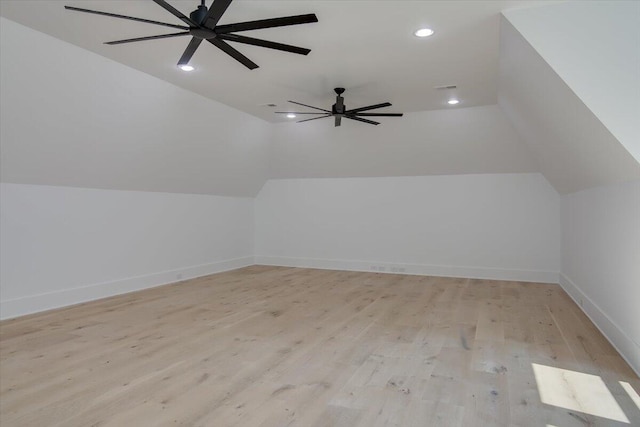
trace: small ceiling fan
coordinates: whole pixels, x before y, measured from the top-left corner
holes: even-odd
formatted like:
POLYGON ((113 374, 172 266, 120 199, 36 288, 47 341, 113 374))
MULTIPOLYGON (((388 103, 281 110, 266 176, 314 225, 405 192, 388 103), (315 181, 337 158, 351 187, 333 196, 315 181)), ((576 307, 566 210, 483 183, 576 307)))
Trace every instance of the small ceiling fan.
POLYGON ((341 121, 343 117, 349 119, 358 121, 374 125, 377 125, 381 123, 361 117, 402 117, 403 113, 363 113, 366 111, 391 106, 392 104, 388 102, 347 110, 342 95, 346 90, 343 88, 335 88, 336 97, 336 101, 331 110, 328 110, 292 101, 287 102, 322 111, 322 113, 308 112, 275 112, 278 114, 313 115, 319 115, 321 116, 298 121, 298 123, 334 116, 335 122, 335 127, 341 126, 341 121))
POLYGON ((201 0, 201 4, 188 17, 163 0, 152 0, 157 4, 185 23, 187 25, 178 25, 111 13, 68 6, 64 9, 124 19, 184 30, 180 32, 106 42, 106 44, 112 45, 183 36, 192 36, 191 40, 177 64, 181 66, 187 65, 201 43, 205 40, 217 47, 250 69, 258 68, 259 66, 226 42, 229 41, 279 50, 299 54, 306 55, 311 51, 309 49, 233 34, 231 33, 260 29, 319 22, 315 14, 308 14, 222 25, 217 25, 232 0, 214 0, 208 9, 205 4, 205 0, 201 0))

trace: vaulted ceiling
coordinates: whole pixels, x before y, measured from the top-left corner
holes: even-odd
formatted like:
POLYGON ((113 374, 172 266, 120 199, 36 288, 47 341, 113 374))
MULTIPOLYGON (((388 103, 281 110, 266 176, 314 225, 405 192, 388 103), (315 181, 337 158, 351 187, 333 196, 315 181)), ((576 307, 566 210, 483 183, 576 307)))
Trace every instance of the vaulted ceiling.
MULTIPOLYGON (((251 72, 211 45, 202 46, 191 61, 197 70, 187 75, 175 66, 187 42, 183 37, 117 46, 102 45, 103 41, 154 34, 155 26, 65 11, 64 4, 170 22, 175 18, 150 1, 58 1, 0 0, 2 54, 2 181, 101 188, 254 196, 268 178, 423 175, 482 173, 541 172, 560 193, 640 178, 636 116, 640 87, 633 71, 640 66, 640 53, 627 47, 640 38, 640 10, 636 2, 440 1, 234 1, 221 23, 316 12, 319 23, 255 31, 253 36, 313 49, 307 57, 249 46, 237 47, 261 67, 251 72), (297 124, 275 113, 268 103, 278 104, 277 110, 290 109, 288 98, 327 109, 333 101, 332 87, 347 87, 346 104, 355 107, 389 100, 394 106, 386 110, 407 112, 403 118, 382 118, 378 127, 352 122, 335 129, 329 119, 297 124), (607 35, 597 42, 589 39, 590 24, 596 16, 606 16, 598 28, 607 35), (418 40, 411 32, 424 25, 435 29, 435 36, 418 40), (612 103, 626 89, 630 94, 622 105, 612 103), (457 84, 456 90, 436 90, 434 86, 457 84), (456 107, 445 104, 451 96, 462 100, 456 107), (583 41, 589 41, 589 49, 575 49, 583 41), (608 56, 603 67, 596 60, 608 56)), ((170 1, 186 13, 195 7, 194 1, 170 1)))
MULTIPOLYGON (((197 70, 187 74, 175 66, 189 40, 183 37, 111 46, 103 43, 113 40, 176 32, 171 28, 65 10, 64 4, 177 24, 184 24, 151 0, 2 0, 2 16, 86 49, 268 121, 286 121, 285 116, 273 114, 275 110, 295 107, 285 101, 295 100, 308 104, 327 107, 334 102, 333 87, 346 87, 347 105, 367 105, 387 101, 394 103, 393 111, 412 112, 445 108, 449 96, 456 95, 463 101, 457 108, 495 104, 497 97, 500 11, 550 3, 546 1, 319 1, 309 0, 287 1, 233 1, 221 19, 220 24, 310 13, 318 15, 318 23, 245 32, 241 34, 312 49, 311 54, 304 56, 240 44, 230 43, 261 67, 251 71, 210 44, 201 45, 190 62, 197 70), (422 39, 413 36, 414 30, 426 26, 436 31, 432 37, 422 39), (433 87, 453 84, 459 86, 456 91, 438 91, 433 87), (264 107, 270 103, 278 104, 278 108, 264 107)), ((169 0, 171 4, 186 14, 196 8, 200 0, 169 0)))

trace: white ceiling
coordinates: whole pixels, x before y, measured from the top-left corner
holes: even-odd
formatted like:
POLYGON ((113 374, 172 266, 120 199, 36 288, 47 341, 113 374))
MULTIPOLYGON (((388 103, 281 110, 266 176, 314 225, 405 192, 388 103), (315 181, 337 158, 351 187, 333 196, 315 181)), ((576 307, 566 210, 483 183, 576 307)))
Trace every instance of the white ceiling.
MULTIPOLYGON (((595 113, 591 91, 576 92, 570 72, 560 73, 544 49, 537 49, 514 22, 500 24, 499 10, 545 2, 309 1, 234 1, 223 23, 314 12, 320 23, 262 31, 267 39, 313 48, 308 57, 244 46, 242 50, 262 67, 251 72, 206 43, 192 59, 199 70, 187 75, 174 66, 187 40, 156 41, 127 46, 103 46, 102 41, 153 34, 154 26, 65 11, 65 1, 0 0, 1 21, 0 54, 2 94, 0 98, 1 180, 7 182, 150 191, 198 193, 253 197, 268 178, 425 175, 442 174, 542 172, 560 193, 640 178, 640 166, 595 113), (281 123, 273 125, 222 104, 274 122, 273 110, 259 105, 273 102, 285 107, 286 98, 329 108, 333 100, 332 87, 345 85, 347 107, 392 101, 394 110, 408 113, 401 119, 385 118, 381 127, 349 122, 337 130, 328 119, 303 124, 281 123), (433 85, 458 84, 459 107, 445 105, 449 93, 432 90, 433 85), (420 25, 430 25, 437 31, 432 39, 418 40, 411 32, 420 25), (214 98, 214 103, 179 87, 214 98)), ((584 25, 563 25, 572 20, 583 21, 582 10, 573 3, 562 14, 549 10, 543 23, 527 10, 510 12, 545 34, 549 29, 558 40, 581 39, 584 25)), ((171 16, 151 1, 74 1, 67 4, 173 22, 171 16)), ((601 52, 633 30, 613 20, 600 25, 616 35, 611 43, 588 44, 589 50, 561 50, 574 53, 560 58, 574 65, 604 56, 601 52)), ((185 11, 196 1, 171 1, 185 11)), ((598 2, 597 7, 610 10, 617 2, 598 2)), ((620 93, 619 85, 604 84, 602 89, 620 93)), ((615 54, 637 58, 633 53, 618 49, 615 54)))
MULTIPOLYGON (((191 62, 198 69, 191 73, 181 72, 175 65, 188 41, 187 37, 151 41, 115 46, 103 45, 105 41, 174 32, 159 26, 69 11, 62 6, 69 5, 178 24, 182 23, 150 0, 105 1, 101 0, 1 0, 0 14, 9 19, 73 44, 266 120, 274 122, 288 120, 272 111, 298 109, 285 101, 290 99, 324 108, 330 107, 334 100, 333 87, 347 87, 346 105, 354 107, 388 101, 395 105, 387 111, 408 112, 489 105, 497 102, 500 11, 549 3, 549 1, 289 1, 234 1, 221 20, 221 24, 315 12, 319 23, 247 32, 247 35, 309 48, 313 51, 307 57, 253 46, 234 45, 261 67, 251 71, 209 44, 202 44, 191 62), (426 25, 436 31, 434 36, 424 39, 413 37, 413 30, 426 25), (456 107, 446 106, 449 96, 457 96, 462 102, 456 107), (456 84, 459 89, 438 91, 433 86, 456 84), (266 103, 276 103, 278 108, 265 107, 266 103)), ((170 0, 171 4, 187 14, 198 4, 197 0, 170 0)))
POLYGON ((254 197, 268 178, 374 176, 531 172, 539 170, 526 147, 497 105, 408 113, 400 120, 390 120, 377 127, 352 121, 337 129, 329 119, 301 124, 289 123, 272 124, 189 92, 88 51, 0 17, 0 169, 2 182, 129 190, 195 193, 254 197), (22 54, 27 45, 32 55, 22 54))

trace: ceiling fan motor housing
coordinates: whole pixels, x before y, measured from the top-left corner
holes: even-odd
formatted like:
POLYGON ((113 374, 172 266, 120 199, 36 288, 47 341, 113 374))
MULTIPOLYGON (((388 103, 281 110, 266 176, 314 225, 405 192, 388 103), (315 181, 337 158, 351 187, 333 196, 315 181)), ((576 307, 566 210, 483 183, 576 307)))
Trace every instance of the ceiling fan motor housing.
POLYGON ((206 6, 204 5, 200 5, 200 6, 190 14, 190 18, 195 22, 200 25, 204 25, 204 22, 206 18, 208 10, 206 6))
POLYGON ((341 106, 336 103, 332 107, 332 114, 336 115, 337 114, 343 115, 346 110, 346 104, 345 106, 343 102, 341 106))

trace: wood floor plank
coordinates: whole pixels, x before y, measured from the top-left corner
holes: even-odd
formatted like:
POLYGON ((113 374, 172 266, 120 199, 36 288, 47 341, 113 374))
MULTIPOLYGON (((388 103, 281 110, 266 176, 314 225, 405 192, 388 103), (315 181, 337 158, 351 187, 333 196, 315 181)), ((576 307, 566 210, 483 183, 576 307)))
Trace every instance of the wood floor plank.
POLYGON ((640 392, 640 380, 585 315, 558 285, 255 266, 43 313, 0 322, 0 426, 226 426, 251 427, 294 426, 438 426, 623 425, 602 411, 584 412, 567 408, 567 395, 542 394, 550 379, 534 376, 534 364, 567 373, 565 377, 596 381, 609 394, 632 425, 640 425, 640 412, 625 386, 640 392))

